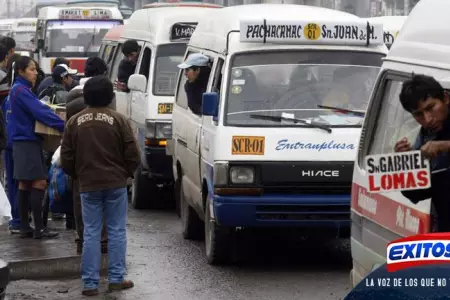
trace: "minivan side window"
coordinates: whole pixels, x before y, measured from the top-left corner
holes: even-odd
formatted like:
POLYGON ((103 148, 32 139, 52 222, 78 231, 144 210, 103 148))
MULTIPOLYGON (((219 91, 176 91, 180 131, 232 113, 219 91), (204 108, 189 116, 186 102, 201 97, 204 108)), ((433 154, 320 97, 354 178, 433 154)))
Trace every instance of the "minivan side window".
MULTIPOLYGON (((185 109, 189 108, 188 107, 188 104, 187 97, 184 86, 187 80, 184 70, 180 70, 179 75, 178 86, 177 90, 178 92, 176 98, 176 104, 181 107, 185 109)), ((191 50, 183 60, 188 56, 193 53, 191 50)))
POLYGON ((415 120, 412 115, 403 108, 399 100, 399 96, 402 88, 403 82, 401 78, 391 79, 388 78, 385 83, 385 87, 379 113, 374 127, 375 129, 373 133, 369 136, 370 142, 367 155, 393 153, 396 142, 405 137, 407 138, 411 145, 414 145, 415 141, 420 129, 420 125, 415 120))
MULTIPOLYGON (((197 106, 196 103, 191 103, 192 107, 189 104, 188 98, 185 91, 186 76, 184 74, 184 70, 182 70, 179 76, 181 76, 178 85, 178 93, 176 101, 178 105, 185 108, 189 107, 190 110, 195 114, 201 116, 201 104, 200 106, 200 110, 197 106), (195 110, 199 110, 197 113, 193 111, 195 110)), ((211 69, 209 69, 207 78, 208 77, 209 78, 211 71, 211 69)), ((188 56, 193 53, 192 51, 188 52, 188 56)), ((205 92, 208 84, 206 81, 205 92)), ((196 101, 197 97, 193 100, 196 101)), ((199 95, 195 95, 196 97, 199 95)))
POLYGON ((114 57, 117 51, 117 45, 111 45, 111 49, 109 51, 109 55, 106 56, 104 60, 105 60, 106 63, 108 68, 108 73, 110 69, 111 70, 114 59, 114 57))
POLYGON ((124 56, 122 52, 122 44, 119 44, 115 53, 114 59, 111 67, 110 76, 111 81, 113 81, 114 82, 117 78, 119 65, 122 60, 124 57, 124 56))
POLYGON ((98 57, 102 58, 103 60, 104 58, 104 51, 106 47, 107 46, 103 43, 102 43, 99 50, 98 55, 98 57))
POLYGON ((151 52, 150 48, 146 47, 145 47, 142 57, 139 70, 139 74, 144 75, 147 79, 147 80, 149 79, 149 75, 151 58, 151 52))
POLYGON ((217 64, 216 65, 215 74, 213 79, 212 88, 212 92, 215 92, 220 93, 220 91, 223 75, 224 60, 222 58, 218 58, 217 64))

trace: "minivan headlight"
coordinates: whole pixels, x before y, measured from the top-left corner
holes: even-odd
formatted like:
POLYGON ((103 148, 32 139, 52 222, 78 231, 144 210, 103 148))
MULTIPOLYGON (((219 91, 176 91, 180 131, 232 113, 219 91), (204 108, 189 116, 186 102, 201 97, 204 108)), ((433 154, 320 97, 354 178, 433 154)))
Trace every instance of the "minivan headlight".
POLYGON ((155 137, 158 139, 171 139, 172 135, 172 123, 156 123, 156 130, 155 137))
POLYGON ((171 139, 172 137, 172 123, 168 123, 168 122, 161 123, 150 121, 146 121, 146 130, 145 137, 149 139, 171 139))
POLYGON ((230 177, 231 183, 238 184, 246 184, 253 183, 254 181, 254 167, 249 167, 235 166, 230 168, 230 177))

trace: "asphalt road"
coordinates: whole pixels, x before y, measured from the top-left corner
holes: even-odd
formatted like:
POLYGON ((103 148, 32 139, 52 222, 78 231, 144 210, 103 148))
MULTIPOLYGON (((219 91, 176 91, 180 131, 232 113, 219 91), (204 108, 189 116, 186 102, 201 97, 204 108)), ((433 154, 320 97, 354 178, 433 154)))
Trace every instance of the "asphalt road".
MULTIPOLYGON (((179 218, 171 211, 130 211, 128 224, 128 278, 135 282, 135 287, 128 291, 106 294, 106 281, 102 280, 101 296, 89 299, 128 300, 249 300, 270 300, 274 299, 293 300, 303 299, 308 300, 325 300, 343 299, 350 289, 349 276, 351 265, 350 253, 348 240, 313 240, 296 235, 284 236, 277 233, 266 233, 250 234, 242 231, 239 239, 238 256, 239 260, 233 265, 224 267, 209 266, 204 259, 204 243, 184 240, 181 235, 179 218)), ((38 300, 87 299, 81 296, 81 282, 79 278, 65 281, 20 281, 11 283, 8 288, 8 300, 38 300)))

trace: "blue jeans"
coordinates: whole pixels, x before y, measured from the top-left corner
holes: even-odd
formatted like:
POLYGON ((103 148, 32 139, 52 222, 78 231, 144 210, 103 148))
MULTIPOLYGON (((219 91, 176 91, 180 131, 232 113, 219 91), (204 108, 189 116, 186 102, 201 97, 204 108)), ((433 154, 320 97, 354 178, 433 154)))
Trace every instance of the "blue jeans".
POLYGON ((14 163, 13 158, 12 149, 5 149, 4 154, 4 158, 6 173, 7 187, 7 191, 9 202, 10 202, 12 218, 9 223, 9 226, 20 228, 20 220, 17 201, 16 197, 18 188, 18 182, 14 178, 14 163))
POLYGON ((82 204, 82 216, 84 224, 84 236, 81 269, 82 277, 85 289, 93 289, 98 288, 99 280, 99 274, 101 259, 101 236, 103 220, 103 216, 105 213, 107 226, 108 240, 108 275, 109 283, 122 283, 126 270, 126 252, 127 242, 126 231, 128 200, 127 188, 119 188, 90 192, 80 193, 82 204))

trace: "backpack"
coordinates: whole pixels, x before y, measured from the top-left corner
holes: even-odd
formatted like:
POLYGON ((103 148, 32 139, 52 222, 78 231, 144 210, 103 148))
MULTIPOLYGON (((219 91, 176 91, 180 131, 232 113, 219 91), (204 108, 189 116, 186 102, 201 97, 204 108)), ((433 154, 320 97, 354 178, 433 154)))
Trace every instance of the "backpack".
POLYGON ((48 192, 50 207, 51 212, 56 213, 67 213, 71 212, 73 207, 72 196, 72 183, 70 177, 64 172, 62 168, 55 163, 53 163, 49 170, 49 177, 48 192))
POLYGON ((39 99, 41 100, 45 98, 46 97, 48 97, 48 102, 54 105, 57 92, 61 91, 65 91, 65 89, 59 85, 51 84, 51 85, 44 89, 38 96, 39 99))

